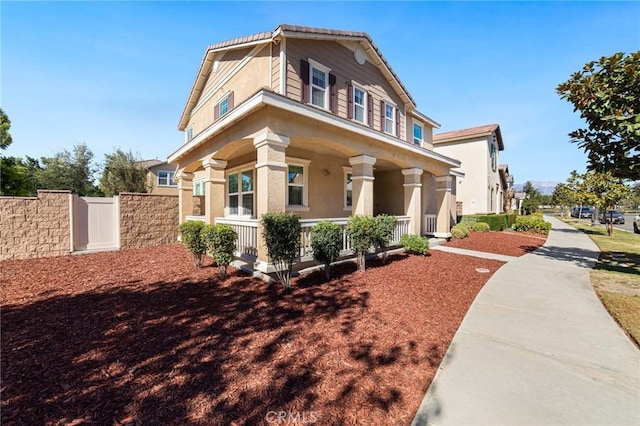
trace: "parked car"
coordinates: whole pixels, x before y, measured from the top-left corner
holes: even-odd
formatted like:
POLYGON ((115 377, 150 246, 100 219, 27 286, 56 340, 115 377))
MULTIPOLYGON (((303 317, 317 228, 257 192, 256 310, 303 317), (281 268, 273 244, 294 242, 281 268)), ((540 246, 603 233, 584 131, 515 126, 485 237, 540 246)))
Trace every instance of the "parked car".
POLYGON ((593 210, 589 207, 574 207, 571 212, 571 216, 575 218, 592 218, 593 214, 593 210))
POLYGON ((618 211, 616 210, 607 210, 604 214, 600 219, 600 223, 604 224, 607 223, 620 224, 624 224, 625 222, 624 215, 618 211))
POLYGON ((633 224, 633 226, 634 232, 640 234, 640 213, 634 217, 633 224))

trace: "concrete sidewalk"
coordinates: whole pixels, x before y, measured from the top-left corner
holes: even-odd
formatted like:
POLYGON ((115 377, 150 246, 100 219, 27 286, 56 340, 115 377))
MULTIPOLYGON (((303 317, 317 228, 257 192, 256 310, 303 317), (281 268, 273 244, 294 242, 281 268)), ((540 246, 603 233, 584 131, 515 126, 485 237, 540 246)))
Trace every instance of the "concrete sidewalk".
POLYGON ((553 226, 545 245, 534 252, 511 261, 499 269, 479 293, 457 332, 415 417, 412 425, 640 425, 640 352, 609 315, 590 285, 589 270, 598 258, 598 248, 587 236, 555 218, 545 217, 553 226))

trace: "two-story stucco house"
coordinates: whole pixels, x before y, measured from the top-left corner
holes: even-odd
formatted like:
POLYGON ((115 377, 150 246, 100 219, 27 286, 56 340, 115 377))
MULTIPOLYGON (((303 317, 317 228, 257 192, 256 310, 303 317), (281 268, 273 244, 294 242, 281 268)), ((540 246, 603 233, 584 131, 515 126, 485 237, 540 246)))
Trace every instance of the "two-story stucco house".
POLYGON ((508 185, 506 173, 508 169, 499 167, 499 152, 505 150, 499 124, 490 124, 482 126, 452 131, 434 135, 433 140, 434 150, 440 154, 460 160, 462 164, 457 170, 464 175, 456 177, 456 200, 458 204, 458 213, 464 215, 491 213, 500 213, 504 211, 505 197, 508 185))
POLYGON ((267 255, 262 243, 259 219, 264 213, 290 211, 299 213, 303 220, 303 240, 312 226, 322 217, 344 225, 351 214, 393 214, 399 217, 396 239, 403 233, 448 235, 455 213, 455 195, 451 191, 451 169, 459 167, 461 162, 433 150, 432 134, 438 123, 417 110, 416 103, 367 33, 283 25, 272 31, 234 39, 209 46, 205 52, 179 123, 185 137, 184 143, 167 160, 176 166, 181 222, 194 215, 194 181, 204 184, 203 220, 209 223, 230 223, 239 234, 238 250, 245 258, 254 258, 254 268, 267 271, 267 255))

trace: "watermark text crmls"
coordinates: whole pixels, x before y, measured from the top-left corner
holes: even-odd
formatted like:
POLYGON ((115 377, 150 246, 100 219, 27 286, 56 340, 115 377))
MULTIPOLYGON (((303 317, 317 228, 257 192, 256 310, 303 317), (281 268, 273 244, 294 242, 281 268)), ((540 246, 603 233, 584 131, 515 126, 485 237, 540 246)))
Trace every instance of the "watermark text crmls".
POLYGON ((300 412, 294 411, 274 410, 267 412, 265 418, 266 422, 270 424, 314 424, 318 419, 318 413, 314 411, 304 411, 300 412))

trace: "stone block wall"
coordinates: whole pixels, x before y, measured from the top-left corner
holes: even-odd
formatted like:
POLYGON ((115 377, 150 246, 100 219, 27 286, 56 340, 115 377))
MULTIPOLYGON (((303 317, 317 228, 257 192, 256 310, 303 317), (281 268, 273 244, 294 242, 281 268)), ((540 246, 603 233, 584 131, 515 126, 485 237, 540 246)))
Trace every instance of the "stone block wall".
POLYGON ((48 191, 40 190, 37 197, 0 197, 0 260, 33 258, 66 255, 70 253, 70 203, 71 198, 70 191, 48 191))
POLYGON ((129 193, 121 193, 119 202, 120 206, 120 249, 175 243, 178 237, 179 215, 178 195, 164 195, 129 193))

